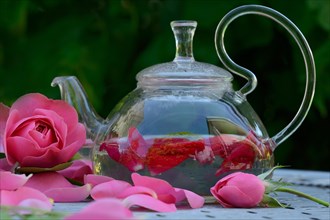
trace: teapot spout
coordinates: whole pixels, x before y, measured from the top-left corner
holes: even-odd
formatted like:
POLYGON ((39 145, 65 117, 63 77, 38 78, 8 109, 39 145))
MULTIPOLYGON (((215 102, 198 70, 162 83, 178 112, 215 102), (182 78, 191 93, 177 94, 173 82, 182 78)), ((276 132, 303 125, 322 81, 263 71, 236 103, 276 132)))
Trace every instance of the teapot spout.
POLYGON ((74 76, 62 76, 54 78, 51 84, 54 87, 58 85, 60 89, 61 99, 65 101, 71 105, 75 108, 78 114, 79 120, 86 127, 87 137, 95 142, 96 136, 100 130, 106 129, 106 121, 97 114, 94 109, 88 101, 86 93, 78 79, 74 76))

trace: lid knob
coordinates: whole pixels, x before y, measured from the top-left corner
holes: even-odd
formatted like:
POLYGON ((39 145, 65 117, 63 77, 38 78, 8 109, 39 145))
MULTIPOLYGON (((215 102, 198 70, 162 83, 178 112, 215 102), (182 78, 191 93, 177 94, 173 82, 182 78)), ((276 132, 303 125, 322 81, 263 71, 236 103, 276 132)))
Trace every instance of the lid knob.
POLYGON ((171 27, 173 31, 175 37, 176 45, 176 53, 175 57, 174 62, 183 61, 194 61, 193 52, 193 39, 196 27, 197 27, 197 23, 196 21, 184 20, 180 20, 178 21, 172 21, 171 23, 171 27))

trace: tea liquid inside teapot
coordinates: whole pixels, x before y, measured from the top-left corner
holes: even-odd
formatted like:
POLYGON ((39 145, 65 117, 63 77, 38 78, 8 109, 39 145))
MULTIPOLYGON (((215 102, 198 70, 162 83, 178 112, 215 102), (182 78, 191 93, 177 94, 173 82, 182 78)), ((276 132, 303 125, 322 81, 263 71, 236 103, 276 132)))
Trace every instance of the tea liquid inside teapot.
POLYGON ((273 162, 270 148, 260 141, 253 132, 247 133, 248 129, 242 117, 237 114, 232 106, 224 101, 214 100, 205 97, 188 95, 179 97, 171 95, 147 99, 138 107, 132 108, 131 112, 119 119, 117 125, 112 128, 112 137, 101 143, 100 149, 94 156, 95 171, 99 174, 108 175, 114 178, 130 181, 131 172, 138 172, 143 175, 149 175, 166 180, 174 186, 192 190, 202 195, 209 195, 210 186, 215 184, 220 178, 233 171, 242 170, 258 174, 271 167, 273 162), (128 127, 122 127, 124 121, 131 121, 128 127))

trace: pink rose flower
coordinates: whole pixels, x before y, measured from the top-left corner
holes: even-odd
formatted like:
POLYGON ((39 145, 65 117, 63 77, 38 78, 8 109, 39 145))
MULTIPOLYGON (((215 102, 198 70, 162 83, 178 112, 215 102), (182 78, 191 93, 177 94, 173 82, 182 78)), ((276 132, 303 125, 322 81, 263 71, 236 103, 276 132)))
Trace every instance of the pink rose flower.
POLYGON ((85 142, 86 136, 86 132, 84 126, 78 122, 78 116, 74 108, 62 100, 52 100, 38 93, 24 95, 14 103, 10 109, 4 132, 3 143, 4 150, 7 159, 10 164, 19 163, 21 167, 34 167, 49 168, 65 162, 69 161, 85 142))
POLYGON ((256 176, 252 174, 242 173, 243 172, 238 172, 229 175, 223 178, 216 183, 211 189, 212 194, 223 207, 230 208, 236 207, 239 208, 251 208, 256 206, 262 201, 265 190, 265 186, 262 180, 256 176))

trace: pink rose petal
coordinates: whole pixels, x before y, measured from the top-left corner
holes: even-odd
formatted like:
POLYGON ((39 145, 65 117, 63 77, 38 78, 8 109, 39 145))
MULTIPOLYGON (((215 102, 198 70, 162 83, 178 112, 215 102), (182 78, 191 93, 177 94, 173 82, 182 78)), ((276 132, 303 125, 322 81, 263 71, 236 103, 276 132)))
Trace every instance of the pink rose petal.
POLYGON ((103 198, 118 198, 123 191, 131 187, 132 186, 128 183, 124 181, 117 180, 114 180, 107 182, 96 185, 91 191, 91 197, 95 200, 103 198))
MULTIPOLYGON (((24 202, 24 200, 27 200, 34 199, 38 200, 44 204, 43 206, 47 208, 47 210, 51 210, 52 204, 50 200, 46 195, 39 191, 35 189, 28 187, 23 186, 14 191, 1 190, 0 193, 0 205, 7 206, 17 206, 21 204, 25 204, 25 205, 29 204, 33 206, 33 204, 29 203, 29 201, 24 202)), ((40 203, 38 203, 37 206, 40 207, 40 203)))
POLYGON ((69 167, 63 170, 58 171, 60 174, 67 178, 73 179, 80 182, 84 182, 84 176, 93 173, 92 166, 92 160, 82 159, 80 160, 74 160, 72 165, 69 167))
POLYGON ((91 184, 93 187, 99 184, 107 182, 114 180, 113 178, 106 176, 91 174, 89 174, 84 176, 84 183, 87 184, 91 184))
POLYGON ((151 196, 157 199, 157 194, 151 189, 146 187, 140 186, 133 186, 126 189, 121 193, 118 196, 118 198, 125 198, 131 195, 139 194, 143 194, 151 196))
POLYGON ((48 172, 44 173, 39 173, 35 174, 29 179, 25 185, 36 189, 44 193, 48 196, 52 198, 56 202, 73 202, 82 201, 88 197, 91 189, 91 185, 87 184, 83 186, 79 187, 73 185, 63 177, 63 176, 56 172, 48 172))
POLYGON ((0 171, 0 190, 15 190, 24 185, 32 175, 27 176, 23 174, 19 175, 20 174, 14 174, 8 171, 0 171))
POLYGON ((47 196, 51 198, 56 202, 77 202, 85 200, 88 197, 91 190, 91 185, 87 184, 84 185, 80 187, 74 187, 60 188, 56 188, 50 189, 44 192, 47 196))
POLYGON ((10 171, 14 169, 14 166, 9 164, 7 159, 5 158, 1 158, 0 161, 0 171, 10 171))
MULTIPOLYGON (((33 208, 40 209, 47 211, 51 211, 52 209, 52 203, 47 202, 37 199, 33 199, 34 198, 30 199, 26 199, 22 201, 18 204, 18 206, 23 207, 29 207, 33 208)), ((28 211, 23 214, 27 214, 30 212, 28 211)))
POLYGON ((132 173, 131 177, 133 182, 135 186, 143 186, 151 189, 155 191, 159 200, 160 200, 167 203, 176 203, 175 190, 167 181, 151 177, 145 176, 143 176, 137 173, 132 173))
POLYGON ((80 211, 69 216, 65 217, 65 220, 80 220, 103 219, 124 220, 129 219, 133 219, 133 213, 126 207, 123 204, 120 200, 111 198, 112 199, 108 198, 106 199, 102 199, 95 201, 92 202, 85 207, 80 211))
POLYGON ((188 202, 192 209, 193 208, 199 208, 203 207, 205 200, 202 196, 200 196, 197 194, 191 191, 187 190, 183 190, 183 191, 188 202))
POLYGON ((159 179, 152 177, 147 176, 143 176, 137 173, 132 173, 131 177, 133 182, 135 186, 142 186, 147 187, 153 190, 158 194, 170 194, 176 191, 174 189, 167 181, 159 179))
POLYGON ((133 195, 129 196, 123 200, 124 204, 128 207, 130 207, 136 205, 145 208, 155 211, 160 212, 173 212, 177 210, 175 205, 166 203, 147 195, 141 194, 135 194, 137 195, 133 195))

